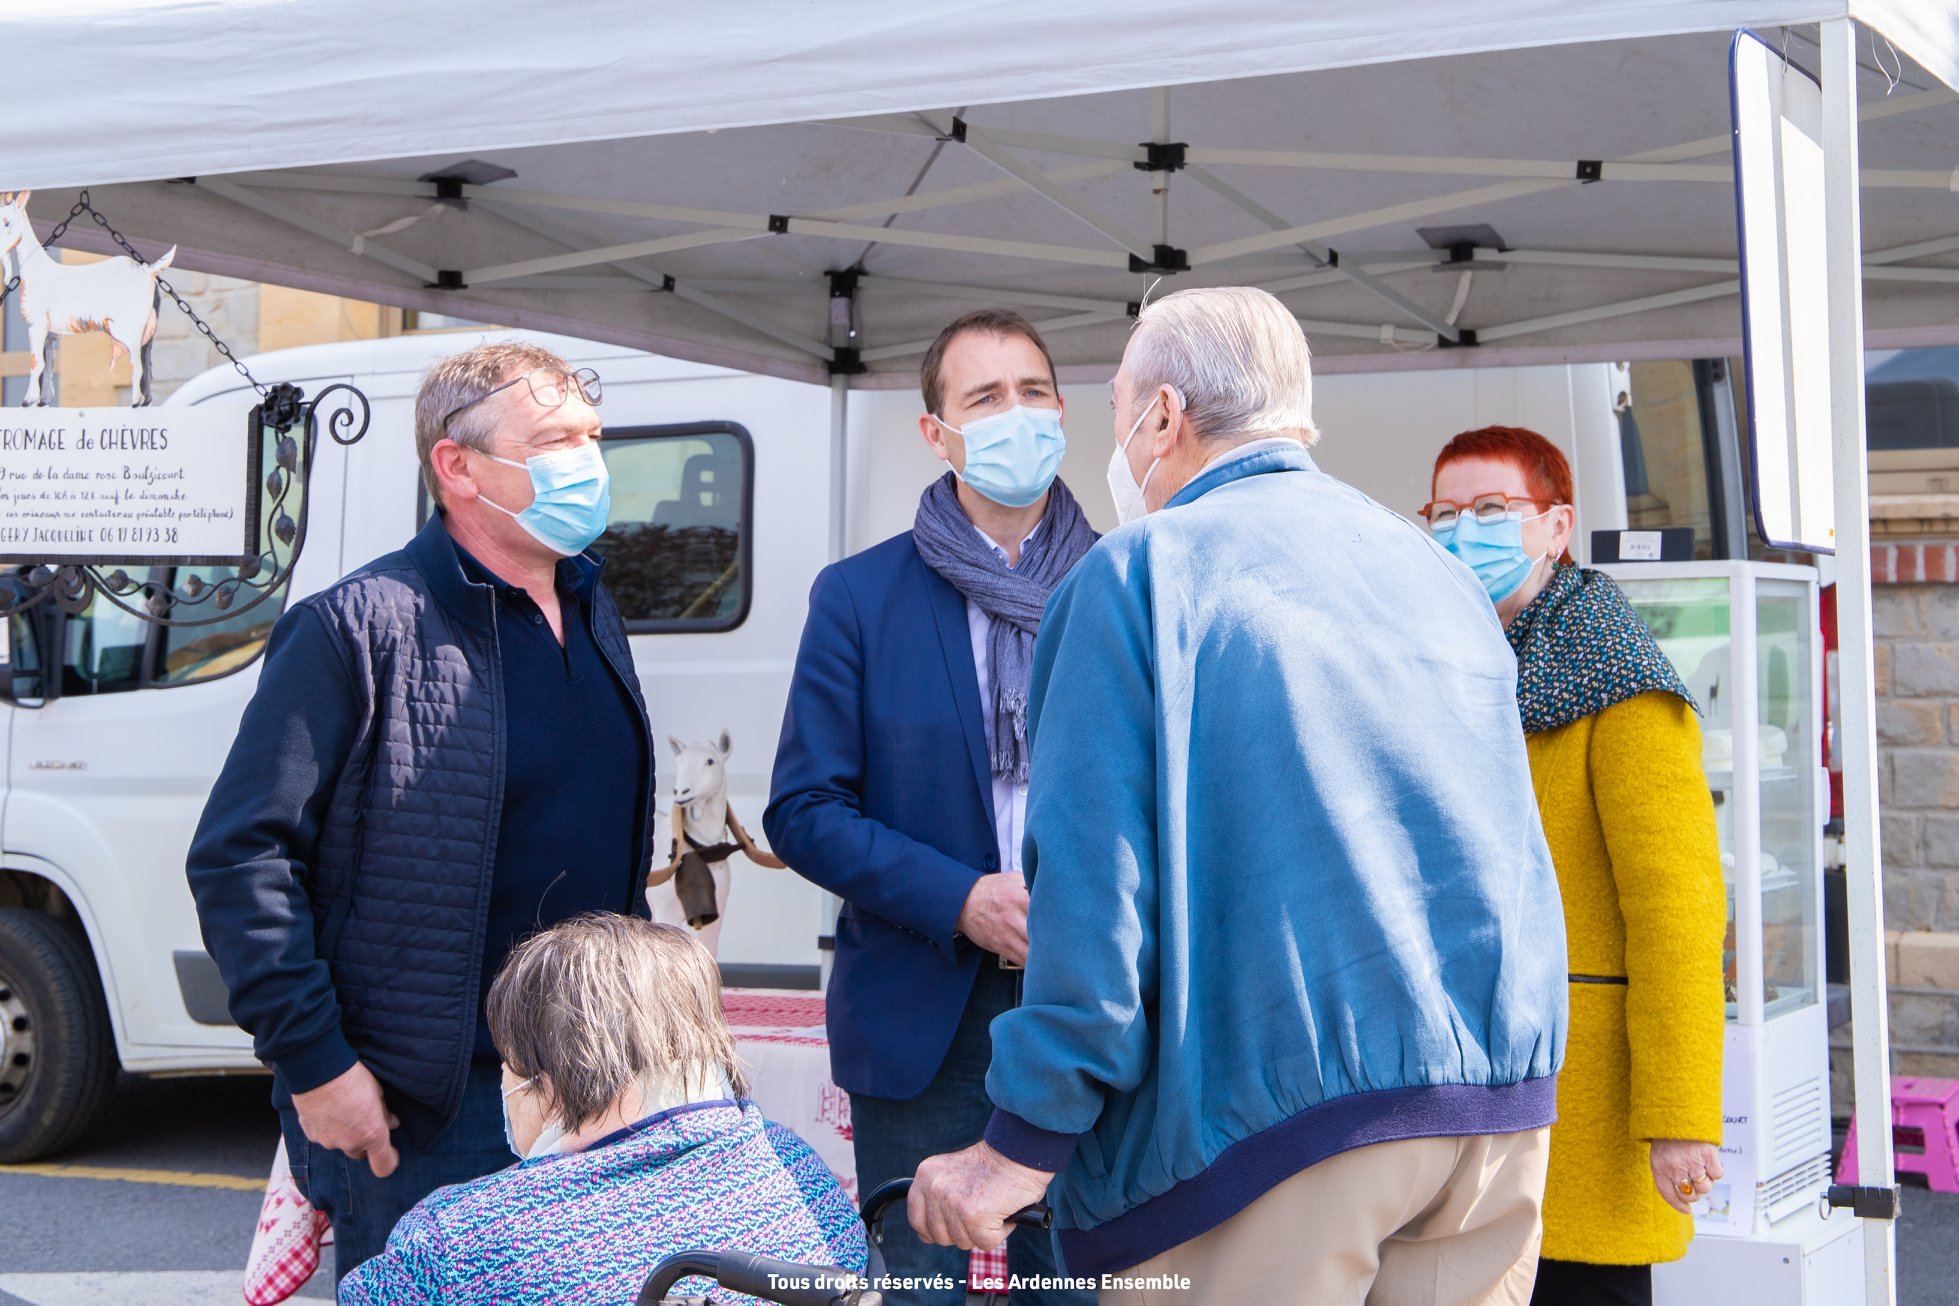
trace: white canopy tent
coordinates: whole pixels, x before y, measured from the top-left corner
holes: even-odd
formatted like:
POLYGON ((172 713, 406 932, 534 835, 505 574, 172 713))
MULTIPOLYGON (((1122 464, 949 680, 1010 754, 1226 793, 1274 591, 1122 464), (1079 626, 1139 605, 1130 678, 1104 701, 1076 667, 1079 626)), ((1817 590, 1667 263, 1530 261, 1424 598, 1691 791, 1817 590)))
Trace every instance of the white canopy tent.
MULTIPOLYGON (((36 191, 31 209, 44 233, 84 188, 148 256, 178 244, 177 266, 249 276, 470 318, 557 330, 781 376, 850 385, 912 385, 925 343, 955 313, 982 301, 1021 307, 1043 327, 1067 376, 1101 379, 1119 357, 1133 305, 1153 287, 1249 282, 1275 291, 1302 319, 1323 368, 1360 370, 1735 353, 1739 337, 1726 54, 1733 29, 1751 26, 1822 77, 1825 94, 1839 549, 1839 638, 1862 1185, 1891 1184, 1872 686, 1860 344, 1959 343, 1959 9, 1957 0, 1491 0, 1473 7, 1433 0, 1005 3, 1001 0, 758 0, 701 13, 635 0, 400 4, 400 0, 17 0, 0 15, 0 188, 36 191)), ((1869 1302, 1891 1301, 1891 1226, 1877 1221, 1868 1240, 1869 1302)), ((105 235, 84 219, 63 243, 108 251, 105 235)))
MULTIPOLYGON (((34 214, 58 220, 80 186, 150 255, 178 243, 178 266, 245 275, 480 320, 567 331, 692 359, 822 382, 844 347, 857 384, 911 385, 925 342, 961 307, 1005 300, 1043 322, 1064 368, 1098 378, 1120 352, 1130 308, 1168 268, 1167 286, 1249 282, 1276 290, 1299 313, 1328 368, 1385 368, 1702 355, 1734 350, 1739 336, 1725 58, 1733 27, 1753 24, 1813 69, 1816 20, 1847 6, 1786 0, 1455 5, 1425 0, 1332 4, 905 3, 828 6, 769 0, 694 23, 631 0, 582 0, 550 14, 522 2, 404 5, 387 0, 30 0, 0 20, 10 73, 0 89, 0 184, 35 191, 34 214)), ((1859 46, 1867 130, 1868 329, 1884 345, 1958 341, 1954 138, 1959 140, 1959 38, 1949 6, 1892 2, 1848 6, 1886 36, 1859 46)), ((108 249, 86 221, 64 242, 108 249)))

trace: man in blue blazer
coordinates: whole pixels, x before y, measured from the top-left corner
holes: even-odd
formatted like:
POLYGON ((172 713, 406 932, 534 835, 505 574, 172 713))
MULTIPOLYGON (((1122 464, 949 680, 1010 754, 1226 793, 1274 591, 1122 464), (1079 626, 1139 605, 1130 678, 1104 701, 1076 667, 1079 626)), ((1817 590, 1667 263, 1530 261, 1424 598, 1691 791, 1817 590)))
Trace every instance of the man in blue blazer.
MULTIPOLYGON (((1027 789, 1026 705, 1034 639, 1047 596, 1097 538, 1065 486, 1054 478, 1064 449, 1063 408, 1048 350, 1030 323, 1012 312, 982 309, 947 326, 923 360, 921 435, 952 471, 925 490, 914 529, 823 570, 813 587, 763 824, 774 849, 794 870, 843 898, 827 1009, 833 1079, 850 1094, 859 1191, 913 1171, 922 1159, 979 1140, 993 1109, 985 1091, 993 1018, 1014 1007, 1027 948, 1027 896, 1020 864, 1027 789)), ((914 1281, 885 1295, 891 1303, 959 1306, 966 1293, 965 1253, 919 1243, 903 1221, 891 1220, 885 1250, 892 1277, 914 1281)), ((1023 1234, 1008 1241, 1010 1273, 1023 1280, 1057 1276, 1051 1242, 1045 1235, 1023 1234)), ((1015 1303, 1089 1303, 1094 1294, 1048 1287, 1013 1292, 1015 1303)))

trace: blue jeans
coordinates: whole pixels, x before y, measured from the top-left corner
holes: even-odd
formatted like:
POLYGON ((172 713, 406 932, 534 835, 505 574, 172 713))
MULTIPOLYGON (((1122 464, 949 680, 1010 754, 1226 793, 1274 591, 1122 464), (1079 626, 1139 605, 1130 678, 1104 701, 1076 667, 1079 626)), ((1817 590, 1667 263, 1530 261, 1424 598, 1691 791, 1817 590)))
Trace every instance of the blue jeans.
POLYGON ((500 1063, 478 1060, 472 1064, 459 1113, 452 1124, 422 1147, 411 1146, 397 1130, 394 1138, 400 1159, 397 1169, 385 1179, 375 1177, 367 1164, 311 1143, 302 1135, 296 1113, 287 1105, 279 1114, 293 1177, 312 1205, 330 1216, 333 1228, 336 1283, 363 1262, 381 1253, 398 1219, 436 1188, 469 1181, 516 1163, 503 1138, 500 1063))
MULTIPOLYGON (((884 1180, 913 1175, 919 1163, 930 1156, 962 1149, 980 1140, 993 1110, 983 1083, 991 1060, 990 1021, 1016 1005, 1019 972, 1001 970, 991 956, 982 960, 978 977, 943 1065, 921 1096, 905 1101, 851 1095, 851 1118, 859 1192, 866 1194, 884 1180)), ((912 1290, 887 1292, 889 1306, 962 1306, 965 1299, 969 1254, 954 1248, 924 1245, 912 1233, 901 1204, 889 1210, 884 1221, 883 1254, 891 1277, 947 1278, 957 1285, 949 1290, 912 1290)), ((1007 1240, 1010 1276, 1055 1276, 1061 1273, 1051 1234, 1017 1229, 1007 1240)), ((1014 1290, 1009 1297, 1013 1306, 1089 1306, 1097 1299, 1094 1292, 1014 1290)))

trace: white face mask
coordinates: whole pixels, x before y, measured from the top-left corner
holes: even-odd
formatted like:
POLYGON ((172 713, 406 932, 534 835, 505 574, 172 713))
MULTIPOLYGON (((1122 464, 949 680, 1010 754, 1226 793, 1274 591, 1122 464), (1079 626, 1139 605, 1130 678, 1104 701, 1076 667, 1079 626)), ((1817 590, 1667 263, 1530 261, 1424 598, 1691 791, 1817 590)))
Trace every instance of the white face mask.
POLYGON ((1107 474, 1108 483, 1120 523, 1125 525, 1148 513, 1145 497, 1147 486, 1161 460, 1153 460, 1139 485, 1127 459, 1127 447, 1161 397, 1160 389, 1137 419, 1112 455, 1107 474))
MULTIPOLYGON (((633 1117, 635 1121, 694 1102, 732 1100, 734 1093, 726 1073, 715 1066, 682 1076, 680 1083, 648 1082, 639 1085, 639 1105, 633 1117)), ((513 1094, 533 1086, 537 1081, 532 1078, 502 1091, 504 1136, 510 1151, 521 1160, 533 1159, 559 1150, 570 1131, 562 1121, 548 1122, 528 1150, 519 1151, 509 1113, 508 1099, 513 1094)))
POLYGON ((508 1098, 514 1093, 530 1088, 537 1081, 527 1080, 502 1091, 502 1102, 504 1134, 507 1146, 519 1160, 528 1160, 553 1152, 568 1132, 562 1122, 551 1122, 544 1127, 527 1151, 520 1151, 516 1143, 512 1123, 509 1115, 508 1098))

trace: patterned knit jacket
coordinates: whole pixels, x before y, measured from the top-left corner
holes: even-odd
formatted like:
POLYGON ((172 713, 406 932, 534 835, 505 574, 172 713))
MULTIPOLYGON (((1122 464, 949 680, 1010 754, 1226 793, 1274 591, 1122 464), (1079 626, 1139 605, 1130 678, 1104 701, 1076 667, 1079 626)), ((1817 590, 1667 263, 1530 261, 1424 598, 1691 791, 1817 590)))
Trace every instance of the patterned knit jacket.
MULTIPOLYGON (((541 1156, 473 1181, 437 1190, 401 1219, 382 1254, 359 1267, 340 1285, 341 1306, 396 1304, 463 1306, 521 1303, 631 1303, 658 1261, 674 1251, 734 1249, 862 1272, 866 1262, 865 1236, 852 1204, 822 1160, 790 1130, 765 1120, 753 1103, 720 1101, 687 1105, 648 1118, 577 1153, 541 1156)), ((677 1295, 708 1294, 710 1282, 695 1277, 678 1284, 677 1295)), ((716 1289, 709 1299, 717 1303, 756 1303, 753 1297, 716 1289)))

